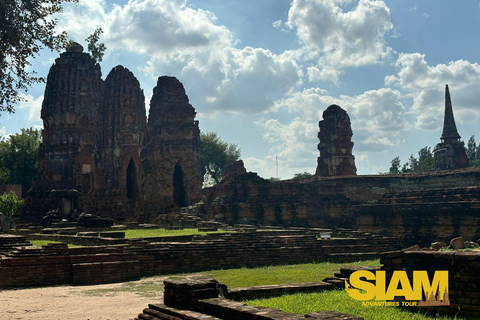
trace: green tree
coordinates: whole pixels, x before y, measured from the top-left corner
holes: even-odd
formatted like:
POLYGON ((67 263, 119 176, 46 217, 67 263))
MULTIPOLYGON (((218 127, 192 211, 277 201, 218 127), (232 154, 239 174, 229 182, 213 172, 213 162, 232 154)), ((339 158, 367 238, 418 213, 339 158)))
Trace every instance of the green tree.
POLYGON ((298 173, 294 174, 294 175, 293 179, 295 180, 299 180, 308 179, 314 177, 314 174, 312 174, 308 172, 304 172, 302 173, 298 173))
POLYGON ((433 154, 430 147, 427 146, 419 150, 418 155, 419 155, 418 162, 418 171, 416 172, 430 172, 434 170, 434 159, 433 154))
POLYGON ((5 224, 2 223, 0 226, 4 232, 9 230, 13 215, 23 206, 25 200, 19 200, 17 196, 14 192, 9 192, 11 193, 6 193, 0 197, 0 211, 5 217, 5 224))
POLYGON ((0 183, 7 184, 22 184, 22 194, 24 197, 32 184, 33 180, 37 173, 37 163, 38 151, 41 140, 41 132, 37 129, 30 128, 28 129, 21 129, 21 133, 18 133, 11 135, 7 138, 0 141, 0 183))
POLYGON ((469 139, 467 143, 466 153, 469 160, 469 166, 479 166, 478 150, 475 139, 475 135, 472 135, 469 139))
POLYGON ((265 180, 272 182, 277 182, 282 181, 278 178, 274 177, 271 177, 265 180))
POLYGON ((434 170, 434 159, 433 154, 430 147, 426 146, 418 151, 418 159, 412 154, 409 158, 408 162, 403 164, 402 167, 400 159, 398 156, 391 160, 391 166, 389 170, 389 174, 401 173, 406 173, 429 172, 434 170))
POLYGON ((105 52, 106 48, 104 43, 99 43, 100 36, 103 32, 102 28, 98 28, 94 31, 95 32, 85 39, 88 45, 88 50, 93 59, 95 59, 97 62, 101 62, 105 52))
POLYGON ((417 158, 412 154, 409 159, 408 163, 410 170, 410 172, 418 172, 418 163, 419 163, 417 158))
POLYGON ((398 156, 391 160, 391 165, 389 169, 389 173, 392 174, 396 174, 400 173, 401 162, 399 157, 398 156))
POLYGON ((78 0, 37 0, 33 1, 17 0, 1 0, 0 6, 0 111, 14 112, 14 104, 22 100, 19 91, 27 91, 29 86, 34 83, 44 81, 42 77, 37 77, 35 72, 27 70, 31 64, 28 59, 35 57, 41 49, 46 48, 57 51, 65 47, 67 40, 66 32, 56 33, 57 19, 52 19, 52 15, 62 11, 61 2, 78 2, 78 0))
MULTIPOLYGON (((241 152, 237 145, 238 144, 231 144, 221 140, 215 132, 209 132, 205 133, 201 133, 200 137, 201 141, 201 159, 207 173, 207 180, 212 179, 214 183, 213 184, 219 183, 222 179, 226 168, 240 159, 241 152)), ((207 182, 206 184, 212 184, 207 182)))

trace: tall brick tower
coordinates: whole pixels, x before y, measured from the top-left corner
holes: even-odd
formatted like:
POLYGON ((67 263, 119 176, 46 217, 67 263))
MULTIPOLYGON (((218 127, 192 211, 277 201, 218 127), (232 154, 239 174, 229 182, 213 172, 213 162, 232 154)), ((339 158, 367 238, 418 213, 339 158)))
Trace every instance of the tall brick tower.
POLYGON ((145 97, 138 81, 129 70, 121 66, 114 67, 103 82, 100 67, 88 53, 84 53, 81 45, 75 44, 62 53, 50 70, 47 81, 41 115, 44 124, 43 137, 38 159, 38 175, 26 198, 26 205, 21 214, 23 220, 38 223, 47 213, 56 219, 69 219, 73 222, 80 212, 89 213, 121 222, 137 218, 146 222, 150 215, 179 206, 185 206, 199 200, 203 179, 203 170, 200 159, 200 134, 195 110, 190 104, 183 85, 174 77, 160 77, 152 97, 148 125, 146 118, 145 97))
POLYGON ((468 166, 468 158, 465 151, 463 142, 460 141, 460 139, 455 122, 448 84, 446 85, 445 94, 444 124, 440 143, 436 145, 434 152, 435 168, 438 170, 443 170, 464 168, 468 166))
POLYGON ((175 205, 182 206, 200 200, 200 193, 203 180, 203 169, 200 158, 200 132, 197 121, 195 121, 196 111, 190 104, 184 88, 180 81, 173 77, 163 76, 158 78, 157 85, 154 90, 150 105, 147 136, 142 153, 142 170, 145 174, 143 178, 143 187, 147 206, 175 205))
POLYGON ((146 119, 145 100, 143 92, 138 81, 132 72, 122 66, 117 66, 111 70, 105 81, 105 101, 101 116, 102 137, 101 141, 102 157, 100 162, 103 173, 104 185, 108 195, 130 200, 135 200, 138 196, 139 189, 138 184, 141 163, 140 154, 146 128, 146 119))
POLYGON ((354 143, 351 140, 353 134, 349 117, 345 110, 337 105, 330 105, 323 113, 323 120, 319 122, 320 131, 318 135, 320 142, 317 147, 320 152, 316 172, 316 176, 333 176, 356 175, 356 168, 354 158, 352 151, 354 143))

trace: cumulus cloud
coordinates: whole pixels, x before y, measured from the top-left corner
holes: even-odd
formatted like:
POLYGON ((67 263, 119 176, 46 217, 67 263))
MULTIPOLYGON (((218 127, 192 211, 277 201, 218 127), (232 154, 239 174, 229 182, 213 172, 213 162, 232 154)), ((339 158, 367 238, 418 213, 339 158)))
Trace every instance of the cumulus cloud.
POLYGON ((139 54, 146 55, 148 60, 139 70, 154 78, 167 73, 177 77, 183 82, 190 98, 199 112, 206 116, 218 111, 230 111, 246 113, 264 112, 273 106, 274 100, 300 83, 303 74, 293 55, 288 52, 278 55, 267 49, 247 47, 239 49, 232 33, 225 26, 217 24, 215 14, 206 10, 190 8, 185 0, 132 0, 123 6, 117 5, 108 11, 105 2, 97 3, 91 0, 81 0, 79 8, 69 7, 62 19, 61 27, 69 32, 80 32, 81 17, 87 13, 91 14, 93 18, 87 21, 87 25, 83 26, 84 38, 100 25, 104 31, 104 41, 109 51, 124 50, 139 54))
POLYGON ((417 115, 415 125, 416 128, 427 130, 436 130, 440 129, 443 123, 444 99, 445 84, 449 84, 450 92, 456 120, 462 123, 470 123, 479 118, 480 112, 478 102, 480 98, 480 92, 476 89, 480 84, 480 65, 477 63, 472 63, 466 60, 451 61, 447 64, 438 64, 434 66, 430 66, 425 59, 425 55, 418 53, 400 53, 396 62, 397 74, 385 77, 385 85, 391 85, 398 86, 412 93, 413 97, 413 107, 409 110, 417 115))
MULTIPOLYGON (((316 60, 320 69, 329 66, 335 68, 341 68, 353 66, 359 66, 378 63, 390 56, 393 51, 387 44, 385 38, 386 34, 394 29, 390 19, 390 10, 383 1, 360 0, 352 10, 345 10, 343 5, 353 1, 343 0, 294 0, 288 14, 287 26, 295 30, 300 42, 304 46, 306 59, 316 60)), ((323 74, 312 69, 309 75, 313 77, 332 76, 332 72, 327 72, 323 74)), ((332 79, 338 81, 338 75, 332 79)))
POLYGON ((311 119, 311 125, 322 119, 323 112, 330 104, 337 104, 347 111, 351 119, 357 145, 363 150, 378 149, 386 147, 398 146, 402 142, 401 131, 408 129, 408 122, 404 119, 405 108, 400 101, 401 95, 400 91, 387 88, 367 91, 360 95, 356 96, 349 96, 343 95, 338 98, 334 98, 329 95, 327 91, 319 88, 310 88, 293 94, 289 97, 278 102, 276 108, 279 109, 283 108, 292 113, 299 113, 303 119, 307 120, 311 119))
MULTIPOLYGON (((409 124, 405 119, 405 108, 400 101, 401 95, 400 91, 387 88, 368 91, 356 96, 341 96, 337 98, 330 96, 328 92, 320 88, 309 88, 299 92, 293 93, 288 97, 278 101, 275 106, 276 110, 284 110, 297 116, 290 122, 282 122, 274 117, 262 122, 265 132, 263 138, 267 140, 271 146, 268 157, 257 161, 250 161, 254 168, 258 168, 263 165, 267 166, 272 161, 271 157, 278 155, 282 160, 283 169, 293 174, 298 172, 307 171, 314 172, 316 165, 315 159, 320 155, 316 147, 319 141, 317 137, 318 129, 318 121, 322 119, 323 112, 330 104, 337 104, 347 111, 350 117, 354 134, 352 139, 355 144, 354 149, 354 154, 363 154, 362 159, 366 157, 365 153, 384 151, 385 149, 397 147, 404 142, 402 132, 409 128, 409 124)), ((262 172, 266 172, 267 168, 262 167, 262 172)))
MULTIPOLYGON (((330 96, 328 92, 320 88, 309 88, 299 92, 295 92, 275 104, 275 111, 283 110, 296 115, 292 121, 281 121, 275 117, 259 123, 264 127, 265 132, 263 137, 271 146, 268 156, 261 158, 249 158, 244 161, 250 170, 263 172, 275 177, 272 165, 275 161, 275 156, 278 156, 279 171, 281 177, 288 178, 299 172, 307 171, 313 173, 316 167, 316 158, 320 155, 317 149, 318 139, 318 121, 322 119, 323 112, 331 104, 337 104, 346 110, 350 117, 354 134, 352 139, 355 144, 353 153, 360 156, 357 160, 364 160, 374 152, 381 152, 389 148, 395 148, 404 142, 402 132, 408 128, 409 124, 404 118, 405 108, 400 101, 401 95, 399 91, 390 89, 371 90, 357 96, 343 96, 336 98, 330 96)), ((373 172, 382 171, 364 161, 364 167, 373 172)))
MULTIPOLYGON (((246 47, 242 49, 227 48, 219 59, 211 57, 200 56, 192 57, 188 64, 182 67, 179 73, 188 91, 189 97, 196 102, 196 106, 202 106, 196 110, 204 114, 210 114, 217 111, 228 111, 251 114, 263 112, 273 107, 274 101, 287 92, 291 90, 301 83, 302 71, 295 61, 287 54, 276 55, 269 50, 258 48, 246 47)), ((157 70, 172 67, 171 64, 152 59, 149 72, 153 74, 157 70)))
POLYGON ((318 152, 316 148, 318 141, 317 137, 318 130, 313 122, 299 118, 296 118, 286 125, 277 119, 268 119, 262 123, 265 130, 263 138, 272 145, 267 156, 262 159, 254 158, 250 158, 246 159, 246 165, 251 170, 265 172, 271 176, 275 176, 275 162, 277 162, 279 167, 279 174, 281 178, 290 178, 296 173, 307 171, 313 173, 315 169, 318 152))
POLYGON ((38 125, 38 123, 42 121, 40 117, 41 113, 41 109, 44 96, 42 95, 37 98, 35 98, 31 95, 27 95, 22 93, 20 93, 20 98, 23 100, 19 102, 19 103, 17 107, 19 110, 26 110, 28 113, 28 120, 32 123, 38 125))

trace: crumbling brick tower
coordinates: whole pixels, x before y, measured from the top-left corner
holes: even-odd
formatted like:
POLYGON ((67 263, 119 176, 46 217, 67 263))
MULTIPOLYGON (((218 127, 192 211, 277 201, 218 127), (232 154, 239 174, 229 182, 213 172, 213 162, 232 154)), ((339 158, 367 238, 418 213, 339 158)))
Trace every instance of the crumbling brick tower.
POLYGON ((147 136, 142 154, 142 169, 144 173, 142 183, 147 211, 162 210, 162 206, 169 205, 183 206, 200 200, 204 173, 200 158, 200 133, 198 122, 194 120, 196 113, 194 109, 190 104, 183 85, 174 77, 163 76, 158 78, 157 85, 154 89, 150 105, 147 136), (173 197, 173 202, 169 200, 173 197))
POLYGON ((128 69, 117 65, 103 82, 100 67, 89 54, 84 53, 81 45, 76 44, 60 55, 49 72, 41 114, 44 123, 43 140, 39 151, 38 166, 38 175, 26 198, 26 205, 21 215, 21 220, 37 223, 47 212, 58 209, 61 214, 72 213, 72 207, 78 208, 77 213, 84 212, 114 219, 119 222, 137 217, 145 221, 149 215, 176 206, 184 206, 199 200, 203 177, 200 155, 200 143, 198 121, 194 120, 196 112, 189 102, 182 84, 174 77, 160 77, 152 98, 148 125, 146 120, 145 99, 138 80, 128 69), (59 208, 63 202, 66 208, 59 208))
POLYGON ((352 151, 354 143, 351 140, 353 134, 349 117, 345 110, 337 105, 330 105, 323 113, 323 119, 319 123, 320 130, 318 134, 320 141, 317 148, 320 152, 320 157, 318 157, 318 162, 316 172, 316 176, 331 176, 356 175, 356 168, 354 158, 352 151))
POLYGON ((97 152, 97 120, 99 116, 98 111, 103 104, 103 84, 100 67, 89 55, 83 52, 83 48, 79 44, 71 47, 56 60, 49 73, 42 106, 41 115, 44 124, 43 135, 43 142, 40 147, 38 161, 38 176, 27 199, 27 209, 31 209, 33 214, 44 214, 50 210, 56 209, 56 199, 49 194, 52 189, 76 189, 85 195, 92 194, 95 181, 96 162, 94 156, 97 152))
POLYGON ((468 158, 464 149, 464 145, 460 140, 460 136, 457 130, 454 118, 452 105, 448 85, 446 85, 445 94, 445 108, 443 129, 440 143, 436 145, 434 152, 435 168, 438 170, 443 170, 464 168, 468 166, 468 158))
POLYGON ((117 211, 131 211, 135 209, 139 193, 140 166, 141 162, 140 156, 146 128, 146 115, 144 94, 136 77, 127 69, 122 66, 117 66, 111 70, 105 81, 104 106, 101 112, 99 127, 101 136, 99 143, 98 166, 103 176, 101 188, 106 197, 104 204, 110 208, 115 206, 117 211), (124 210, 117 207, 121 206, 124 210))

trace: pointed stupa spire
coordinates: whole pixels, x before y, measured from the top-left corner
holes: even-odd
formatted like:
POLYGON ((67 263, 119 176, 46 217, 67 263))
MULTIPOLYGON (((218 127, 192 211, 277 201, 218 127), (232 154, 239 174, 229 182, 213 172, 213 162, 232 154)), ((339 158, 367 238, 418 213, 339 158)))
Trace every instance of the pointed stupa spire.
POLYGON ((449 90, 448 84, 447 83, 445 94, 445 105, 444 124, 442 133, 441 140, 445 141, 446 140, 457 140, 461 138, 457 130, 454 118, 451 100, 449 90))

